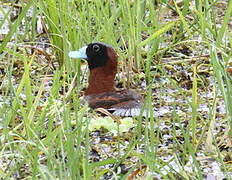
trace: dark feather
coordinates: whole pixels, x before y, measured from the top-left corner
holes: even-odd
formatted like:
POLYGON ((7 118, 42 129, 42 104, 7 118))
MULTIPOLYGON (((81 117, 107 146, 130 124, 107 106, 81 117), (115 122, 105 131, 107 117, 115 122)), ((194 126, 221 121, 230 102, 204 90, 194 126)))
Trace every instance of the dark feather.
POLYGON ((85 101, 86 99, 90 107, 94 109, 97 108, 104 108, 114 112, 112 113, 119 116, 138 116, 140 112, 140 110, 142 103, 142 97, 138 94, 135 92, 131 90, 124 90, 120 91, 117 91, 102 93, 101 94, 85 96, 85 101))

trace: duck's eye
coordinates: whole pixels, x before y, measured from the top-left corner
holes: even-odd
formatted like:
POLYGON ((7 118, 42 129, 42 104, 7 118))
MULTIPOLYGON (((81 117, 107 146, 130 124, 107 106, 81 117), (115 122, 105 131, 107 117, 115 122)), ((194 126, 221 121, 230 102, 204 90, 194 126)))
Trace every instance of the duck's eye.
POLYGON ((100 50, 100 46, 96 44, 92 46, 94 47, 93 48, 94 52, 98 52, 100 50))

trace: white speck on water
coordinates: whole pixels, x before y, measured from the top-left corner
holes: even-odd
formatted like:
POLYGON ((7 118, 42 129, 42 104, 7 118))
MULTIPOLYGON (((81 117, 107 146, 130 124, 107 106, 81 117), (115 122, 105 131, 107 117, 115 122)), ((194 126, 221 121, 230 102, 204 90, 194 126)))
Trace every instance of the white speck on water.
POLYGON ((0 13, 0 22, 1 22, 5 21, 4 22, 1 27, 0 30, 0 34, 4 34, 2 35, 8 34, 9 30, 9 25, 8 21, 4 20, 4 15, 5 16, 4 14, 8 14, 7 13, 10 9, 10 8, 6 6, 2 6, 0 13))

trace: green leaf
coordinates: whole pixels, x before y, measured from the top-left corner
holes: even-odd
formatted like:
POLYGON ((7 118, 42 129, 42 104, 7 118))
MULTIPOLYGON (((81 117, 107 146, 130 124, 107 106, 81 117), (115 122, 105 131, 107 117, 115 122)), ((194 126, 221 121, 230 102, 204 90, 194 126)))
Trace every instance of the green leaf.
POLYGON ((143 46, 147 44, 151 41, 159 36, 164 33, 171 29, 171 28, 179 22, 179 20, 171 22, 170 22, 166 24, 161 28, 151 35, 150 37, 138 44, 139 47, 143 46))

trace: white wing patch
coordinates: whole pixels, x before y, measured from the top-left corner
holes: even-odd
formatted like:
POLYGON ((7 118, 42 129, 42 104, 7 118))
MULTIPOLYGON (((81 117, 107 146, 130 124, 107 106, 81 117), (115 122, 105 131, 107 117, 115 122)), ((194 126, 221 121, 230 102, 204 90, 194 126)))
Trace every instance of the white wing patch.
MULTIPOLYGON (((132 116, 130 117, 136 116, 140 116, 141 110, 140 108, 127 108, 129 109, 125 108, 111 108, 107 110, 114 111, 112 114, 118 116, 125 117, 132 116)), ((144 110, 142 114, 142 116, 148 116, 149 114, 147 110, 144 110)))

